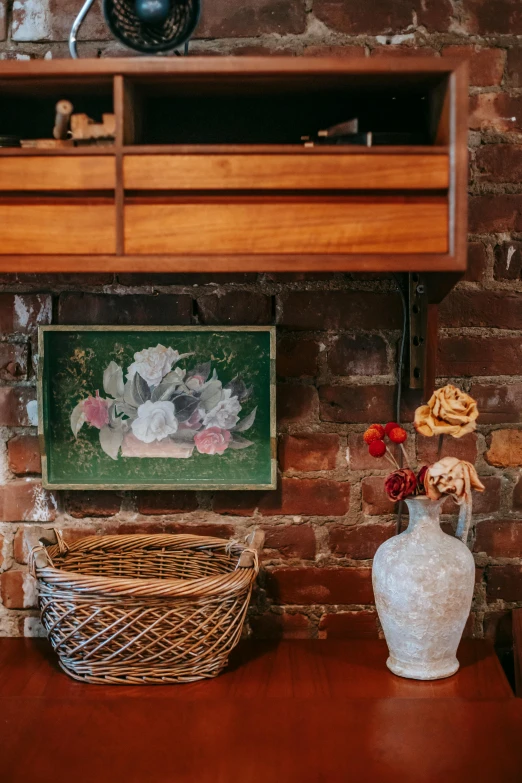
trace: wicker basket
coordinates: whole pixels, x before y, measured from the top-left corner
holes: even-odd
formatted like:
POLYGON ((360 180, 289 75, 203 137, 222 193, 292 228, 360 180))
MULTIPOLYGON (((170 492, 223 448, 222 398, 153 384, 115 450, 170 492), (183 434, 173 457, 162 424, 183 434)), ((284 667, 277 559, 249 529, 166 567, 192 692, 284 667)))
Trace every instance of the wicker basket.
POLYGON ((67 546, 56 530, 57 545, 32 549, 31 568, 38 581, 40 610, 43 624, 64 671, 76 679, 93 683, 138 684, 186 682, 217 676, 226 665, 229 654, 240 638, 252 588, 259 569, 256 545, 260 545, 259 539, 248 546, 216 538, 187 535, 133 535, 88 537, 67 546))

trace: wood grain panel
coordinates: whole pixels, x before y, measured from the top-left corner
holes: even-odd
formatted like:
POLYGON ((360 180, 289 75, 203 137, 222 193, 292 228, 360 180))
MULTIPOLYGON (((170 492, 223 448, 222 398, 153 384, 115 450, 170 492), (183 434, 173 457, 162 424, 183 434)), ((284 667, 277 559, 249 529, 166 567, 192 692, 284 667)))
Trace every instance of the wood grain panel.
POLYGON ((448 231, 447 204, 442 199, 427 201, 346 202, 341 200, 319 201, 240 202, 224 203, 208 202, 153 204, 127 204, 125 208, 125 252, 129 254, 145 254, 182 253, 188 254, 351 253, 442 253, 446 251, 448 231))
POLYGON ((126 189, 142 190, 297 189, 444 189, 448 187, 448 157, 444 155, 384 155, 354 154, 344 155, 310 154, 305 152, 300 154, 276 155, 235 155, 231 154, 205 155, 126 155, 124 159, 124 184, 126 189))
POLYGON ((115 189, 115 159, 108 156, 88 156, 84 158, 73 156, 49 156, 47 157, 6 157, 0 159, 0 191, 62 191, 69 190, 74 191, 115 189))
POLYGON ((105 204, 54 204, 0 204, 0 255, 15 254, 110 254, 115 252, 115 205, 105 204))

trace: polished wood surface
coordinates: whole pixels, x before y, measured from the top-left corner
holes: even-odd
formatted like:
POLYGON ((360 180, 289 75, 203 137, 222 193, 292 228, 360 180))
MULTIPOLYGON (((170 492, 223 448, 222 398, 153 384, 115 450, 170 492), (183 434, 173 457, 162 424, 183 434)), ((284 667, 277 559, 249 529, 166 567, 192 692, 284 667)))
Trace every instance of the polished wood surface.
MULTIPOLYGON (((115 252, 115 210, 112 204, 73 204, 51 203, 6 204, 2 203, 0 207, 0 254, 19 254, 20 258, 25 254, 86 254, 106 254, 115 252)), ((73 271, 79 271, 76 263, 73 271)))
POLYGON ((213 254, 328 253, 444 253, 447 249, 447 204, 444 199, 401 201, 353 201, 336 200, 271 201, 214 202, 133 204, 125 205, 125 252, 129 254, 213 254))
POLYGON ((126 189, 145 190, 226 190, 257 189, 318 190, 341 189, 389 190, 444 189, 448 187, 448 157, 443 155, 368 155, 364 154, 340 155, 305 155, 301 153, 292 155, 236 155, 232 154, 210 155, 126 155, 124 159, 124 185, 126 189))
POLYGON ((465 642, 460 649, 461 671, 446 681, 422 683, 398 679, 385 669, 386 650, 383 641, 293 641, 277 643, 242 643, 233 656, 229 669, 217 679, 179 686, 96 686, 78 683, 60 672, 45 640, 1 639, 0 644, 0 703, 3 783, 70 783, 144 783, 272 783, 338 783, 358 779, 374 783, 519 783, 522 769, 522 703, 511 695, 491 647, 485 642, 465 642))
POLYGON ((107 156, 65 157, 58 156, 50 157, 12 157, 0 159, 0 191, 74 191, 97 190, 114 190, 116 176, 114 159, 107 156))

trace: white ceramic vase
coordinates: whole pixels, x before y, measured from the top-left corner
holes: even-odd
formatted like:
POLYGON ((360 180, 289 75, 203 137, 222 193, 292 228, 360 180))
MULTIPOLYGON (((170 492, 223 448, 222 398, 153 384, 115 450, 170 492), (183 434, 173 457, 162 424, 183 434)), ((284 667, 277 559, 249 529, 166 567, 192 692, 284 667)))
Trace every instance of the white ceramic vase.
POLYGON ((460 668, 456 653, 471 606, 475 577, 475 566, 472 554, 462 541, 443 532, 440 527, 440 510, 443 500, 434 501, 421 496, 405 500, 410 516, 408 528, 402 533, 384 542, 378 549, 373 561, 373 583, 377 609, 389 650, 388 667, 395 675, 420 680, 430 680, 449 677, 460 668))

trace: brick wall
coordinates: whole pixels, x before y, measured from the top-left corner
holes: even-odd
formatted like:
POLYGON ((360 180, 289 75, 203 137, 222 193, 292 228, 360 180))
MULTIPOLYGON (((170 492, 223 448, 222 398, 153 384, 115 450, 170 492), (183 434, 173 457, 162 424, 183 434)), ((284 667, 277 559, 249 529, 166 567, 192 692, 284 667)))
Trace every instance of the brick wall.
MULTIPOLYGON (((265 569, 251 614, 251 631, 260 636, 377 635, 378 629, 371 591, 371 558, 377 546, 394 532, 393 508, 382 492, 382 477, 361 446, 360 434, 369 422, 392 418, 395 355, 400 328, 400 303, 392 280, 365 275, 319 274, 306 276, 236 274, 214 279, 211 275, 135 275, 1 276, 0 281, 0 506, 1 578, 0 635, 39 633, 33 584, 26 573, 27 548, 42 527, 59 525, 70 539, 93 532, 172 531, 187 530, 242 537, 256 524, 266 528, 265 569), (41 490, 34 415, 35 330, 39 323, 107 323, 119 318, 126 323, 278 324, 279 489, 276 493, 67 492, 51 495, 41 490)), ((362 2, 358 0, 245 0, 236 6, 225 0, 207 0, 193 53, 213 54, 341 55, 362 57, 467 54, 471 59, 469 274, 442 306, 438 382, 453 381, 476 396, 483 413, 477 434, 447 444, 448 452, 476 462, 488 492, 476 498, 473 536, 477 567, 476 595, 467 632, 509 644, 509 607, 522 604, 522 194, 522 45, 522 12, 519 0, 405 0, 362 2)), ((0 1, 0 58, 66 57, 66 36, 79 3, 41 0, 0 1)), ((110 40, 97 11, 85 26, 82 54, 121 55, 124 50, 110 40)), ((435 459, 432 441, 409 442, 420 461, 435 459)), ((415 399, 405 398, 404 418, 410 422, 415 399)), ((449 528, 455 522, 449 502, 444 508, 449 528)))

